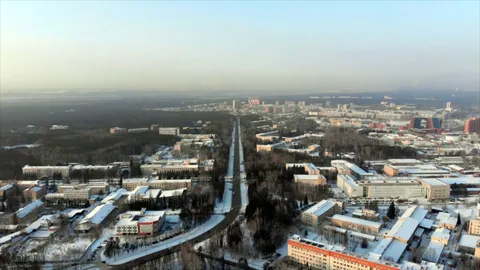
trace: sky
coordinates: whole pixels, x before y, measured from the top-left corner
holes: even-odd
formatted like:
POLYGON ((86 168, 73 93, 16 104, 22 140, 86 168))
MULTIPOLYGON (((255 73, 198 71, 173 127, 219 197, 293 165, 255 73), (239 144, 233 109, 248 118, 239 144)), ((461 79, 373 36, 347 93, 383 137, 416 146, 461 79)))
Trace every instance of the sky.
POLYGON ((480 89, 480 1, 338 1, 298 2, 246 1, 210 2, 188 1, 179 2, 157 1, 1 1, 0 3, 0 90, 5 91, 32 90, 197 90, 240 91, 244 90, 293 91, 351 90, 426 89, 480 89))

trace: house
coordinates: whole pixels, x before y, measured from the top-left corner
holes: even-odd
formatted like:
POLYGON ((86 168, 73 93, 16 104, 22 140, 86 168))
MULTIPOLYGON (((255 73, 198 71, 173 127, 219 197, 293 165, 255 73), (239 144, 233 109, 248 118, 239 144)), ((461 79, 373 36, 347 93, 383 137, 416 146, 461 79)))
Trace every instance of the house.
POLYGON ((37 218, 38 213, 44 208, 44 204, 43 202, 39 200, 35 200, 29 204, 22 208, 21 208, 15 212, 16 219, 18 224, 22 224, 25 225, 30 223, 36 220, 37 218))

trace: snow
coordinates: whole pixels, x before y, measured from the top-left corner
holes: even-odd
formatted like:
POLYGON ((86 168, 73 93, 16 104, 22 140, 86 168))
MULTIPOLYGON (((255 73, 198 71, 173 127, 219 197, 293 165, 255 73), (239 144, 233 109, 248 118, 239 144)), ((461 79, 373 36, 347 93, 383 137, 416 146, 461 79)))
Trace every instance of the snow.
POLYGON ((96 207, 80 222, 80 224, 89 223, 97 224, 101 224, 106 217, 117 207, 111 204, 104 204, 96 207))
POLYGON ((405 250, 407 246, 407 244, 397 240, 393 240, 388 246, 381 258, 384 260, 394 262, 394 263, 398 262, 400 258, 405 250))
POLYGON ((102 200, 102 203, 105 203, 109 201, 116 201, 122 197, 123 195, 127 195, 128 193, 129 192, 125 189, 121 188, 117 190, 116 191, 111 193, 106 197, 102 200))
POLYGON ((39 200, 36 200, 31 203, 20 209, 16 212, 16 216, 20 218, 22 218, 29 214, 34 210, 43 205, 43 202, 39 200))
POLYGON ((460 246, 471 248, 473 249, 477 247, 476 246, 477 241, 480 241, 480 236, 471 235, 467 234, 463 234, 458 244, 460 246))
POLYGON ((419 222, 415 219, 409 217, 403 220, 398 220, 389 232, 385 237, 388 237, 398 239, 407 242, 411 239, 415 231, 419 224, 419 222))
POLYGON ((432 241, 431 241, 427 248, 426 249, 423 255, 423 258, 424 260, 436 263, 438 262, 441 255, 445 246, 444 244, 432 241))
POLYGON ((326 212, 335 207, 336 203, 332 201, 326 200, 322 200, 322 201, 316 204, 304 211, 304 213, 309 213, 317 216, 321 216, 326 212))
POLYGON ((11 150, 9 149, 22 148, 32 148, 42 146, 39 144, 24 144, 20 145, 8 146, 1 147, 2 149, 11 150))
POLYGON ((408 208, 400 218, 401 219, 412 218, 418 221, 418 222, 422 222, 422 221, 428 213, 429 212, 425 209, 421 208, 417 206, 413 206, 409 208, 408 208))
POLYGON ((363 226, 374 227, 372 228, 380 229, 382 225, 381 223, 370 221, 352 217, 341 215, 335 214, 332 218, 333 221, 334 219, 346 222, 357 224, 359 224, 363 226))
POLYGON ((166 197, 179 196, 183 194, 187 189, 188 188, 180 188, 182 189, 168 190, 162 190, 160 197, 166 197))
POLYGON ((430 229, 434 223, 434 221, 429 219, 425 219, 427 218, 423 219, 421 223, 420 222, 420 227, 428 229, 430 229))
POLYGON ((29 235, 30 238, 49 238, 53 233, 52 231, 46 230, 41 230, 34 232, 29 235))
POLYGON ((63 260, 61 261, 69 260, 80 259, 83 254, 92 243, 92 240, 89 238, 79 237, 69 241, 61 241, 55 242, 49 245, 45 249, 45 259, 48 261, 52 261, 63 260))
POLYGON ((241 206, 241 212, 245 212, 245 210, 249 202, 248 193, 248 184, 242 181, 240 184, 241 200, 242 205, 241 206))
POLYGON ((230 182, 226 182, 223 196, 223 200, 221 200, 217 199, 216 202, 214 212, 217 214, 222 214, 227 213, 231 210, 232 198, 232 190, 233 184, 230 182))
POLYGON ((184 243, 193 239, 199 236, 212 229, 222 221, 226 217, 219 215, 213 215, 209 220, 197 227, 192 230, 185 233, 158 243, 150 246, 146 246, 142 248, 136 250, 130 253, 123 254, 114 257, 108 258, 102 253, 102 260, 106 261, 110 265, 120 265, 147 255, 165 250, 184 243))

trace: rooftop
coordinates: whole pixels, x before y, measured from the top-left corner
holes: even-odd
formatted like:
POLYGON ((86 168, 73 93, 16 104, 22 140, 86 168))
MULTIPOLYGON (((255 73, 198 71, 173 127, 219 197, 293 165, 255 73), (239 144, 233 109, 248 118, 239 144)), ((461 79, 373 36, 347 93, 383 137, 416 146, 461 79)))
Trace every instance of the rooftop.
POLYGON ((401 239, 405 241, 409 241, 412 237, 415 232, 415 231, 419 224, 419 222, 415 219, 408 217, 404 219, 399 219, 385 237, 389 237, 397 239, 401 239))
POLYGON ((343 215, 336 214, 331 218, 334 219, 346 222, 358 224, 369 227, 374 227, 372 228, 380 229, 382 225, 381 223, 377 222, 370 221, 362 219, 351 217, 343 215))
POLYGON ((94 208, 90 213, 86 215, 82 221, 81 220, 80 224, 90 223, 97 224, 101 224, 106 217, 117 207, 115 206, 107 203, 107 204, 100 205, 94 208))
POLYGON ((29 214, 34 210, 43 205, 43 202, 39 200, 36 200, 32 202, 24 207, 17 210, 16 215, 17 217, 22 218, 29 214))
POLYGON ((304 213, 307 213, 312 214, 318 216, 320 216, 334 207, 335 207, 336 203, 332 201, 326 200, 322 200, 322 201, 316 204, 304 211, 304 213))
POLYGON ((429 185, 434 186, 446 186, 448 185, 438 179, 434 178, 423 178, 421 179, 420 180, 420 181, 429 185))

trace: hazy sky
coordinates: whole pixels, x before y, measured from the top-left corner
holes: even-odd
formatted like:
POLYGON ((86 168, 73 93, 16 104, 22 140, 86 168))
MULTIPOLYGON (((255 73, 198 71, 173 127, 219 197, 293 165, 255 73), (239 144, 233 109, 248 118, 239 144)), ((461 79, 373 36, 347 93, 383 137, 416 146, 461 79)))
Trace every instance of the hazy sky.
POLYGON ((444 89, 461 88, 480 89, 480 6, 478 1, 433 1, 309 2, 224 2, 104 1, 100 2, 76 1, 15 1, 1 1, 0 26, 0 84, 2 91, 21 89, 105 89, 202 90, 312 90, 412 88, 425 88, 444 89))

